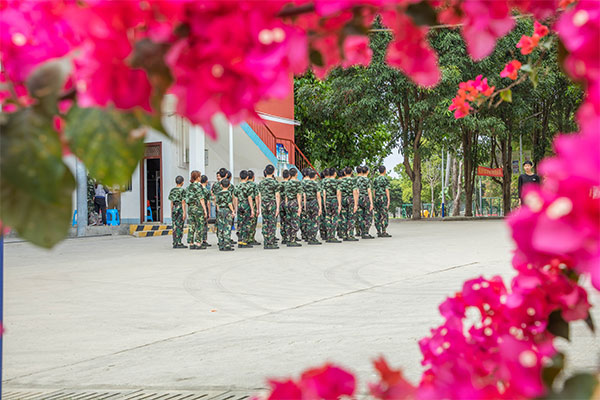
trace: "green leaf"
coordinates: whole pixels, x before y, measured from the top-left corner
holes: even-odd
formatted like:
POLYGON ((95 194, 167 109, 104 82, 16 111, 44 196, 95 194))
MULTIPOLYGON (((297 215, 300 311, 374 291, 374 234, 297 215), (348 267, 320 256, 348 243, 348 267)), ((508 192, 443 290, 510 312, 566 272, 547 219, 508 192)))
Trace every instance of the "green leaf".
POLYGON ((555 379, 564 367, 564 361, 565 357, 563 353, 557 353, 552 359, 552 363, 549 365, 544 367, 542 371, 542 377, 544 382, 548 388, 551 388, 555 380, 555 379))
POLYGON ((592 317, 590 313, 588 311, 588 316, 585 320, 585 322, 590 330, 594 333, 595 333, 595 325, 592 317))
POLYGON ((413 21, 417 25, 426 25, 431 26, 437 24, 437 13, 433 8, 428 1, 422 1, 415 4, 411 4, 406 8, 406 13, 413 21))
POLYGON ((544 399, 553 400, 562 400, 566 399, 573 400, 579 399, 586 400, 591 399, 594 394, 599 381, 594 375, 587 373, 580 373, 571 377, 565 381, 562 391, 558 392, 554 392, 544 397, 544 399))
POLYGON ((147 114, 140 110, 136 113, 142 124, 152 128, 168 137, 168 135, 162 123, 162 104, 166 92, 173 82, 173 78, 169 68, 165 63, 166 54, 170 46, 164 43, 156 43, 146 38, 136 42, 132 55, 131 62, 133 67, 141 68, 145 70, 152 83, 153 89, 151 99, 151 106, 155 113, 147 114))
POLYGON ((126 184, 143 156, 145 128, 141 128, 142 124, 134 113, 121 111, 110 108, 102 109, 73 107, 68 114, 65 135, 70 143, 70 147, 74 154, 83 161, 92 176, 104 184, 109 186, 126 184))
POLYGON ((512 91, 509 89, 501 92, 500 91, 500 96, 503 101, 508 102, 512 102, 512 91))
POLYGON ((321 67, 324 66, 324 62, 322 54, 317 50, 311 48, 309 54, 310 62, 314 65, 321 67))
POLYGON ((563 318, 560 310, 555 310, 549 315, 549 319, 547 328, 549 332, 556 336, 562 337, 568 340, 570 340, 569 336, 570 332, 569 325, 563 318))
POLYGON ((531 81, 534 88, 537 88, 539 81, 539 66, 538 68, 534 68, 530 74, 529 73, 529 78, 531 81))
POLYGON ((66 80, 71 70, 71 64, 70 60, 64 59, 55 59, 42 64, 33 71, 28 77, 26 83, 27 89, 31 96, 37 100, 35 107, 39 110, 36 110, 50 117, 58 113, 57 100, 63 88, 66 80))
POLYGON ((529 64, 525 64, 521 66, 520 70, 523 72, 531 72, 532 70, 532 66, 529 64))
POLYGON ((5 114, 4 124, 0 128, 0 179, 2 183, 0 190, 0 219, 2 223, 13 228, 21 237, 39 246, 50 248, 66 236, 70 227, 72 207, 72 194, 75 187, 74 177, 62 160, 62 144, 57 134, 52 127, 52 120, 44 115, 39 113, 33 107, 10 114, 5 114))

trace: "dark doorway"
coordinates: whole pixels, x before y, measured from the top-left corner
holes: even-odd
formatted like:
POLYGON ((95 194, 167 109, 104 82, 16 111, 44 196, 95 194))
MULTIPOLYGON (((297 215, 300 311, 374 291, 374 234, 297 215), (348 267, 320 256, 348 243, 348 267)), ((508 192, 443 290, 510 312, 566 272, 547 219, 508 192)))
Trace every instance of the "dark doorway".
POLYGON ((162 203, 163 199, 162 178, 162 142, 154 142, 152 143, 146 143, 144 158, 140 164, 140 222, 163 222, 163 208, 162 203), (150 213, 152 218, 150 220, 150 213))
POLYGON ((160 165, 161 164, 160 159, 146 159, 146 198, 149 203, 149 206, 152 212, 152 220, 156 222, 161 220, 161 209, 162 205, 161 192, 161 184, 160 180, 161 176, 160 165))

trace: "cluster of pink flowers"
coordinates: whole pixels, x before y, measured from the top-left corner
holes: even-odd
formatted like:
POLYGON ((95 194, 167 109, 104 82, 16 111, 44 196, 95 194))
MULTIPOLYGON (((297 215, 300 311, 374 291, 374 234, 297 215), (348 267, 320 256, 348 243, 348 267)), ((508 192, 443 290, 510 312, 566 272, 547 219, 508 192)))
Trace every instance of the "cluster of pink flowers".
POLYGON ((516 80, 518 75, 518 71, 519 71, 522 65, 520 61, 516 60, 512 60, 512 61, 506 64, 505 68, 501 71, 500 76, 503 77, 507 77, 511 79, 512 80, 516 80))
POLYGON ((475 80, 470 80, 466 82, 461 82, 459 85, 459 89, 456 97, 452 99, 452 102, 449 108, 450 111, 454 111, 455 118, 461 118, 467 116, 472 108, 470 103, 474 102, 477 103, 490 96, 494 92, 495 86, 488 86, 487 78, 483 78, 482 75, 478 75, 475 80))
POLYGON ((517 43, 516 47, 521 49, 521 54, 526 55, 532 53, 539 44, 540 39, 548 34, 549 30, 546 26, 541 24, 537 20, 534 23, 534 34, 531 36, 522 35, 521 40, 517 43))
POLYGON ((551 312, 559 310, 566 321, 587 319, 590 306, 585 290, 567 276, 568 267, 557 259, 538 269, 531 264, 513 264, 518 272, 508 289, 499 276, 489 279, 477 278, 464 283, 463 290, 439 306, 446 323, 431 331, 431 335, 419 342, 427 369, 423 375, 418 390, 420 399, 455 398, 489 398, 502 399, 530 398, 542 395, 545 391, 541 373, 543 362, 554 355, 553 336, 547 330, 548 318, 551 312))
MULTIPOLYGON (((416 24, 406 11, 419 0, 299 0, 294 3, 284 0, 196 1, 132 0, 128 1, 96 0, 44 0, 35 2, 24 0, 0 0, 0 59, 8 81, 22 92, 22 84, 30 73, 43 62, 60 57, 70 57, 73 66, 69 84, 77 90, 77 102, 82 107, 112 105, 121 109, 139 108, 157 113, 160 105, 150 101, 152 95, 167 89, 159 86, 174 79, 168 90, 176 95, 178 112, 214 135, 211 121, 215 114, 222 113, 234 124, 254 115, 254 107, 261 100, 286 97, 291 91, 290 75, 304 72, 309 65, 321 78, 335 66, 368 65, 372 56, 366 31, 378 13, 395 34, 387 55, 387 61, 400 69, 419 85, 434 86, 441 78, 436 55, 427 42, 429 27, 416 24), (168 76, 157 77, 152 69, 163 64, 169 69, 168 76), (288 13, 291 6, 301 11, 288 13)), ((460 24, 470 55, 479 60, 492 52, 496 40, 510 31, 514 25, 511 9, 532 13, 539 18, 545 18, 556 12, 556 0, 429 0, 437 11, 441 23, 460 24)), ((2 85, 0 89, 0 101, 22 106, 29 105, 24 96, 17 96, 2 85)), ((570 63, 581 75, 580 59, 588 51, 570 40, 569 48, 574 50, 570 63)), ((587 22, 580 12, 571 24, 576 28, 587 22)), ((460 102, 458 115, 466 115, 469 106, 460 102)), ((541 37, 545 27, 541 26, 531 38, 541 37)), ((564 6, 571 1, 562 0, 560 5, 564 6)))
POLYGON ((338 399, 344 396, 352 396, 356 388, 356 380, 353 374, 337 366, 330 364, 326 364, 321 367, 309 369, 303 372, 299 380, 288 379, 279 381, 277 380, 270 380, 271 391, 268 398, 270 400, 289 400, 318 399, 333 400, 338 399))

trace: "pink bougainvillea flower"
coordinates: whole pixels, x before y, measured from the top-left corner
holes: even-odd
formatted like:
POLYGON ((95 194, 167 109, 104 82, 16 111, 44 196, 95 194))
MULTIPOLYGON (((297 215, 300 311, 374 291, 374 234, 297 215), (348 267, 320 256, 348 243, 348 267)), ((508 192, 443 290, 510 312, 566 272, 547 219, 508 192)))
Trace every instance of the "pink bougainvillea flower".
POLYGON ((372 51, 369 45, 369 39, 365 36, 351 35, 346 38, 343 45, 344 53, 344 60, 342 64, 344 68, 354 65, 359 65, 368 66, 371 60, 372 51))
POLYGON ((322 0, 314 0, 315 9, 316 13, 321 16, 327 16, 341 12, 346 10, 350 10, 355 7, 360 6, 370 6, 377 7, 382 5, 386 0, 344 0, 340 1, 322 0))
POLYGON ((17 83, 24 82, 35 67, 48 60, 66 55, 81 41, 71 27, 71 21, 63 16, 63 11, 69 6, 66 1, 11 1, 3 3, 0 9, 0 63, 11 81, 17 83))
POLYGON ((454 111, 454 118, 459 119, 469 115, 469 112, 472 108, 468 102, 464 98, 460 97, 456 97, 452 99, 452 102, 449 108, 450 111, 454 111))
POLYGON ((501 77, 507 77, 513 80, 517 80, 518 72, 522 65, 518 60, 512 60, 511 62, 507 63, 504 69, 503 70, 500 74, 501 77))
POLYGON ((558 0, 512 0, 512 4, 520 9, 523 13, 533 13, 534 17, 540 20, 544 20, 553 15, 556 11, 558 7, 558 0))
POLYGON ((462 35, 466 43, 469 54, 474 60, 479 60, 487 56, 491 53, 495 46, 497 39, 504 36, 512 30, 515 24, 514 20, 510 14, 510 9, 507 0, 465 0, 462 4, 462 9, 464 16, 462 35))
POLYGON ((178 98, 177 111, 194 122, 203 126, 207 134, 214 137, 215 133, 210 120, 216 112, 222 112, 230 122, 236 124, 249 117, 255 116, 254 107, 260 100, 285 97, 292 89, 290 75, 307 67, 306 37, 304 33, 283 23, 277 14, 283 3, 276 1, 242 1, 238 2, 228 2, 188 3, 185 21, 190 25, 190 35, 177 41, 168 52, 166 59, 175 80, 171 90, 178 98), (215 36, 216 31, 226 33, 215 36))
POLYGON ((427 87, 435 86, 441 80, 441 73, 437 63, 437 56, 434 51, 430 47, 426 37, 428 29, 424 27, 417 26, 404 12, 399 12, 395 11, 387 11, 382 14, 384 24, 391 28, 394 33, 394 38, 389 46, 386 60, 389 64, 397 67, 403 71, 409 78, 419 85, 427 87))
POLYGON ((549 33, 549 31, 548 27, 542 24, 540 24, 537 20, 535 21, 534 22, 534 34, 538 35, 539 38, 541 38, 545 36, 549 33))
POLYGON ((588 93, 593 87, 597 91, 600 87, 600 60, 598 56, 598 48, 600 48, 600 4, 594 0, 579 0, 574 7, 570 8, 561 15, 555 26, 560 38, 569 52, 564 65, 570 76, 577 80, 585 80, 588 85, 588 93))
POLYGON ((283 381, 269 380, 269 384, 271 387, 271 391, 267 399, 270 400, 300 400, 303 398, 300 388, 292 379, 283 381))
POLYGON ((539 37, 537 34, 533 34, 531 37, 524 35, 521 38, 517 44, 516 47, 521 49, 521 53, 524 55, 527 55, 531 53, 538 46, 539 42, 539 37))
POLYGON ((545 387, 543 382, 541 373, 542 369, 541 357, 531 342, 523 341, 516 338, 510 335, 503 335, 499 345, 499 355, 501 360, 497 374, 502 381, 508 383, 507 387, 508 393, 504 392, 504 398, 535 398, 545 393, 545 387))
POLYGON ((356 380, 353 374, 337 366, 331 364, 327 364, 321 367, 307 370, 302 375, 299 385, 301 388, 304 397, 309 399, 316 398, 327 400, 335 400, 343 396, 353 396, 356 386, 356 380))
POLYGON ((390 368, 383 356, 382 356, 373 362, 375 368, 379 374, 380 378, 380 381, 376 383, 370 383, 369 388, 370 392, 375 398, 388 400, 399 399, 404 399, 408 400, 413 399, 416 393, 416 387, 414 386, 403 377, 401 370, 395 370, 390 368))

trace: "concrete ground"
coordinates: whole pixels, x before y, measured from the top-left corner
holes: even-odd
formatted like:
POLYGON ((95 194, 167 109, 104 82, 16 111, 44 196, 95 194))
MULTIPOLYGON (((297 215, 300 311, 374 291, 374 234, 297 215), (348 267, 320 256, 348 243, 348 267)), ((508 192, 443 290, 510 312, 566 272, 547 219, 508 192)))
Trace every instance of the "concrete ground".
MULTIPOLYGON (((362 385, 375 378, 370 360, 383 353, 394 366, 402 366, 407 376, 415 382, 422 370, 417 341, 442 321, 436 306, 460 288, 463 280, 481 275, 511 277, 511 243, 504 222, 496 221, 418 222, 392 223, 389 230, 394 238, 266 251, 262 247, 226 253, 217 251, 215 245, 206 251, 172 250, 170 237, 136 238, 128 236, 68 239, 49 252, 22 242, 5 244, 5 320, 3 390, 19 388, 127 389, 148 388, 175 390, 239 390, 251 393, 264 386, 266 377, 296 375, 305 368, 333 360, 357 372, 362 385)), ((568 349, 570 365, 586 369, 599 367, 600 344, 582 324, 575 324, 572 344, 560 346, 568 349)), ((595 321, 600 322, 600 313, 594 308, 595 321)), ((598 304, 600 299, 597 295, 591 301, 598 304)))

